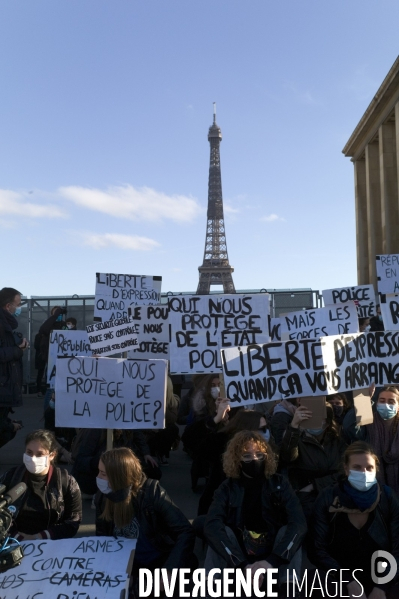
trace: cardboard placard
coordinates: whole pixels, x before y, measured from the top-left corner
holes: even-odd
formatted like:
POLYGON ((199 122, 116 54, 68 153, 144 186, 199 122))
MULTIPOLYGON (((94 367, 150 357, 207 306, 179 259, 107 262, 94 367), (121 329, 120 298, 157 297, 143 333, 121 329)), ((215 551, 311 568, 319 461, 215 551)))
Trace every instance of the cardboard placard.
POLYGON ((89 338, 90 346, 94 356, 109 356, 124 352, 138 346, 138 327, 131 317, 127 317, 114 320, 102 322, 97 322, 86 327, 86 330, 89 338))
POLYGON ((55 384, 56 370, 56 361, 58 357, 64 356, 73 356, 77 355, 86 356, 91 356, 92 354, 88 337, 87 332, 83 330, 53 330, 50 335, 48 362, 47 371, 47 381, 51 388, 54 388, 55 384))
POLYGON ((312 396, 305 397, 301 397, 299 400, 300 405, 305 407, 312 412, 312 417, 306 420, 301 423, 301 429, 314 429, 321 428, 325 419, 327 415, 326 400, 326 396, 320 396, 316 397, 312 396))
POLYGON ((347 303, 353 301, 356 306, 359 318, 370 318, 376 314, 376 302, 375 293, 373 285, 361 285, 357 286, 330 289, 322 291, 323 298, 325 306, 347 303))
POLYGON ((271 341, 281 341, 281 318, 270 318, 269 323, 269 332, 271 341))
POLYGON ((367 425, 373 423, 374 418, 373 413, 371 399, 369 395, 369 388, 353 391, 353 396, 354 406, 356 417, 356 424, 362 426, 367 425))
POLYGON ((281 340, 286 341, 296 339, 317 339, 326 336, 342 334, 355 333, 359 332, 357 310, 353 301, 345 304, 338 304, 322 308, 298 311, 289 313, 284 315, 280 315, 281 325, 281 340))
POLYGON ((376 255, 376 262, 377 286, 380 294, 393 294, 399 292, 399 254, 387 254, 383 255, 376 255))
POLYGON ((165 305, 158 305, 154 306, 135 306, 128 309, 129 314, 137 328, 138 342, 138 346, 129 351, 128 357, 144 359, 169 359, 169 340, 170 336, 169 327, 169 308, 165 305))
POLYGON ((385 295, 380 295, 380 305, 381 313, 385 330, 393 331, 394 330, 399 330, 399 294, 389 294, 385 295))
POLYGON ((96 273, 95 301, 94 308, 94 321, 103 322, 128 317, 128 308, 135 305, 152 305, 159 304, 161 299, 161 293, 162 277, 156 276, 104 273, 96 273))

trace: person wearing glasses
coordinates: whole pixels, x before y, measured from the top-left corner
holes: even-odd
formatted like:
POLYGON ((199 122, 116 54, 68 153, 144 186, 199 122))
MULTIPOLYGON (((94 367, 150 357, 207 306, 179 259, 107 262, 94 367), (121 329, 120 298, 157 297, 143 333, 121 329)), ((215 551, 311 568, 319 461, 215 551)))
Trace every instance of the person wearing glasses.
MULTIPOLYGON (((209 545, 204 566, 208 572, 213 568, 251 569, 252 578, 259 568, 277 568, 283 565, 282 574, 286 575, 287 569, 296 571, 299 578, 302 558, 300 548, 307 530, 306 521, 299 501, 289 483, 282 475, 276 473, 276 457, 263 435, 256 431, 242 431, 237 433, 229 443, 223 457, 223 468, 227 478, 216 491, 205 522, 204 534, 209 545)), ((282 575, 279 582, 285 587, 282 575)), ((264 577, 260 576, 261 585, 264 577)))

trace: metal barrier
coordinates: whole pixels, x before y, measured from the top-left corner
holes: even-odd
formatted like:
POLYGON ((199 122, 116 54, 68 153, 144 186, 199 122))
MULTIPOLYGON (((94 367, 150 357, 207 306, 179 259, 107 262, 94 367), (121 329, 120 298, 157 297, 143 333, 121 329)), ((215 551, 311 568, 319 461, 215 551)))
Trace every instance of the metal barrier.
MULTIPOLYGON (((30 348, 24 352, 23 364, 24 368, 24 381, 25 392, 34 392, 36 378, 34 340, 43 322, 50 317, 51 309, 58 305, 67 308, 67 316, 77 318, 77 329, 83 329, 93 322, 94 306, 94 296, 75 296, 50 296, 44 297, 34 296, 29 299, 23 298, 21 315, 18 317, 19 325, 18 329, 30 340, 30 348)), ((274 289, 257 289, 253 290, 238 290, 237 293, 269 293, 271 297, 271 316, 277 316, 281 313, 321 306, 321 296, 319 292, 309 289, 278 290, 274 289)), ((167 303, 169 297, 175 295, 192 295, 194 292, 164 292, 161 297, 161 303, 167 303)), ((219 294, 219 290, 210 294, 219 294)))

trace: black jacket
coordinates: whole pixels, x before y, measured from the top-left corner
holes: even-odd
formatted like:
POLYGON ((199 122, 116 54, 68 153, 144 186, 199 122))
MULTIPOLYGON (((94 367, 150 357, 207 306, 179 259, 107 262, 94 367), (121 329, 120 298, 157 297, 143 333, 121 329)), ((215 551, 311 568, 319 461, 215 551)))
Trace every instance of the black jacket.
MULTIPOLYGON (((138 519, 140 534, 144 535, 147 539, 161 554, 165 555, 166 560, 163 567, 169 570, 188 566, 191 562, 191 557, 194 551, 195 533, 189 522, 182 512, 171 500, 164 489, 159 485, 158 481, 144 478, 143 483, 138 492, 137 496, 133 497, 134 516, 138 519)), ((101 514, 104 508, 106 496, 98 492, 95 499, 96 507, 96 536, 112 536, 115 526, 113 522, 108 522, 101 518, 101 514)))
POLYGON ((0 308, 0 406, 18 407, 22 405, 22 362, 23 350, 19 348, 14 339, 13 331, 17 330, 18 324, 17 319, 12 315, 2 308, 0 308))
MULTIPOLYGON (((288 481, 281 475, 275 474, 265 479, 262 490, 262 510, 265 520, 274 520, 277 530, 287 524, 286 531, 280 542, 273 549, 273 554, 286 563, 288 563, 301 544, 307 531, 306 521, 300 503, 288 481)), ((215 551, 225 559, 229 558, 225 547, 232 551, 231 544, 225 529, 226 525, 234 530, 243 530, 244 525, 242 510, 245 489, 240 480, 229 478, 220 485, 214 495, 214 499, 210 508, 205 522, 204 533, 209 543, 215 551)))
POLYGON ((346 444, 341 438, 327 432, 321 443, 311 435, 289 425, 280 446, 280 464, 288 467, 288 477, 294 489, 299 490, 309 484, 313 484, 315 490, 318 494, 322 489, 336 482, 341 473, 341 467, 343 454, 346 448, 346 444))
MULTIPOLYGON (((42 538, 61 539, 74 537, 78 531, 82 517, 82 509, 80 489, 75 479, 66 470, 51 466, 48 475, 46 491, 48 510, 48 528, 44 531, 38 530, 35 534, 41 534, 42 538)), ((29 492, 29 474, 24 465, 12 468, 0 477, 0 483, 5 485, 8 490, 21 482, 25 482, 28 486, 28 489, 13 504, 17 511, 13 516, 16 521, 18 518, 18 514, 23 507, 29 492)), ((11 530, 15 535, 17 529, 15 526, 11 530)))
POLYGON ((45 363, 49 362, 48 361, 48 356, 51 332, 54 330, 61 330, 65 328, 65 322, 56 322, 59 316, 66 313, 65 308, 57 308, 54 312, 54 314, 47 319, 40 327, 39 332, 40 337, 38 341, 39 347, 37 359, 45 363))
MULTIPOLYGON (((338 518, 347 517, 346 512, 330 512, 329 509, 338 495, 342 497, 342 488, 339 483, 324 490, 316 500, 311 521, 311 534, 312 544, 309 557, 316 568, 326 571, 330 569, 336 569, 339 573, 340 565, 329 553, 329 547, 334 537, 335 525, 338 518)), ((395 584, 399 579, 399 498, 390 487, 381 486, 380 500, 375 510, 375 517, 368 531, 369 536, 384 550, 392 554, 396 560, 398 567, 397 573, 391 584, 395 584)))

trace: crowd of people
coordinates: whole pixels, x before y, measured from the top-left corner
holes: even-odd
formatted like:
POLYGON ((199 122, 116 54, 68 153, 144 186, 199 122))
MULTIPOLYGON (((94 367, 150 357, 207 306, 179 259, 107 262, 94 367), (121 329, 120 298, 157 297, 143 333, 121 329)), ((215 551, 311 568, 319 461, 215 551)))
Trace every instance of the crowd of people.
MULTIPOLYGON (((175 394, 171 378, 167 379, 166 426, 161 431, 114 430, 112 449, 107 448, 105 429, 60 429, 55 426, 54 412, 57 399, 53 393, 44 413, 45 428, 27 435, 21 464, 6 472, 0 479, 7 489, 23 480, 28 488, 16 501, 10 533, 17 540, 70 538, 76 534, 82 519, 82 500, 91 500, 96 513, 96 534, 137 539, 130 594, 138 599, 137 576, 139 568, 198 568, 201 548, 207 573, 215 568, 249 572, 255 577, 258 570, 278 569, 280 597, 300 597, 302 591, 286 585, 295 575, 299 581, 305 571, 318 571, 324 590, 315 590, 311 597, 356 597, 362 599, 391 599, 399 597, 399 569, 389 582, 377 583, 372 574, 371 559, 377 550, 389 552, 399 567, 399 387, 370 388, 374 422, 363 426, 358 422, 351 393, 325 396, 326 414, 318 429, 305 426, 313 413, 298 397, 233 409, 224 394, 218 373, 193 376, 191 390, 182 398, 175 394), (163 468, 180 442, 191 463, 191 490, 198 498, 198 515, 191 523, 160 484, 163 468), (341 594, 334 594, 341 569, 347 573, 341 594)), ((21 426, 9 416, 22 402, 22 356, 29 342, 16 334, 21 295, 16 289, 6 288, 0 291, 0 443, 8 442, 21 426)), ((50 331, 78 323, 67 319, 63 309, 57 306, 42 327, 39 347, 42 369, 50 331)), ((265 590, 266 577, 259 576, 261 590, 265 590)), ((44 377, 44 370, 38 374, 38 381, 44 377)))

